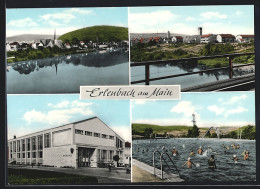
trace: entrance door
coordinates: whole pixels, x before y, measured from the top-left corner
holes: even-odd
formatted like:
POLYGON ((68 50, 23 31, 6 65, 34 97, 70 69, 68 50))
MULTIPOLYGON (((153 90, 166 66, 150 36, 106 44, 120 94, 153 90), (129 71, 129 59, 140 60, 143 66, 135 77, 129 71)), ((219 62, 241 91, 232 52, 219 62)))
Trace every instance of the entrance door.
POLYGON ((90 159, 93 154, 94 150, 95 149, 90 148, 86 148, 80 147, 78 149, 78 166, 81 167, 89 167, 90 165, 90 159))

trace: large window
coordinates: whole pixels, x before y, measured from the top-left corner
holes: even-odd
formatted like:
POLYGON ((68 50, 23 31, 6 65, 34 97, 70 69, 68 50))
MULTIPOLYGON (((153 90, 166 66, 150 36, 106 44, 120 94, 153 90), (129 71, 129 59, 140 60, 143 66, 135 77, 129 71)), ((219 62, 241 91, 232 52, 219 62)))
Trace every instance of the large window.
POLYGON ((12 146, 13 148, 12 143, 11 141, 10 143, 10 147, 9 145, 10 149, 10 152, 12 152, 12 146))
POLYGON ((75 134, 79 134, 83 135, 83 130, 81 130, 75 129, 75 134))
POLYGON ((13 144, 14 152, 16 152, 16 141, 14 141, 13 144))
POLYGON ((90 136, 92 136, 92 132, 86 131, 85 130, 85 135, 90 136))
POLYGON ((36 137, 33 137, 32 140, 32 150, 36 150, 36 137))
POLYGON ((94 133, 94 137, 100 137, 100 133, 94 133))
POLYGON ((22 151, 25 151, 25 139, 23 139, 22 142, 22 151))
POLYGON ((104 138, 108 138, 108 136, 104 134, 102 134, 101 137, 104 138))
POLYGON ((42 150, 41 152, 40 150, 38 153, 38 158, 42 158, 43 154, 42 150))
POLYGON ((30 141, 31 143, 30 138, 28 138, 26 139, 27 143, 27 151, 28 151, 32 150, 30 148, 30 141))
POLYGON ((44 142, 45 146, 43 147, 48 148, 50 147, 50 133, 48 133, 44 135, 44 142))
POLYGON ((36 158, 36 152, 32 152, 32 158, 36 158))
POLYGON ((38 136, 37 137, 38 142, 37 140, 38 147, 38 150, 42 150, 43 148, 43 137, 44 136, 40 135, 38 136))
POLYGON ((109 135, 109 139, 114 140, 114 136, 109 135))
POLYGON ((20 152, 20 140, 18 140, 17 143, 17 152, 20 152))

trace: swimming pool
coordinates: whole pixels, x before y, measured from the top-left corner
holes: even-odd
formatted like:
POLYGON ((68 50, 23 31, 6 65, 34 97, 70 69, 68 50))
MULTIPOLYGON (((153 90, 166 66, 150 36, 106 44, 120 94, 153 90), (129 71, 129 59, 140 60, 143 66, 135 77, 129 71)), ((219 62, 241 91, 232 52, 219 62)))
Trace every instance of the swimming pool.
MULTIPOLYGON (((237 181, 241 182, 246 181, 255 181, 256 177, 256 159, 255 140, 247 140, 207 139, 195 139, 184 138, 180 139, 174 139, 140 140, 133 140, 133 145, 132 154, 133 158, 152 166, 153 162, 153 154, 154 150, 158 150, 163 153, 162 147, 165 146, 164 150, 168 150, 169 154, 170 154, 173 161, 178 168, 180 172, 181 177, 186 181, 190 181, 209 182, 227 182, 231 181, 233 182, 237 181), (204 151, 208 151, 202 155, 196 155, 191 157, 191 161, 196 164, 189 170, 186 166, 182 167, 182 166, 187 160, 192 149, 196 153, 200 145, 204 151), (208 160, 211 154, 215 155, 217 169, 213 170, 208 168, 208 160), (243 160, 243 156, 241 155, 245 149, 249 150, 249 160, 247 161, 243 160), (172 156, 171 151, 174 146, 177 149, 180 155, 178 156, 172 156), (239 159, 238 163, 236 163, 231 159, 235 153, 239 159), (238 149, 234 149, 230 146, 234 143, 239 144, 240 148, 238 149), (229 146, 229 150, 228 150, 222 146, 229 146)), ((156 155, 156 167, 160 169, 159 159, 159 155, 156 155)))

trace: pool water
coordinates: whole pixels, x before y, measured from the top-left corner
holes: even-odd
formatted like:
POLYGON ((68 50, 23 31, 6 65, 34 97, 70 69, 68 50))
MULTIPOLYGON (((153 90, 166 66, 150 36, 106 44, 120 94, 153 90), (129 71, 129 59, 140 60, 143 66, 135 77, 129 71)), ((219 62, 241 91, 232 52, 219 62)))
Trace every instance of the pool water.
MULTIPOLYGON (((241 182, 246 181, 256 181, 256 159, 255 140, 248 140, 206 139, 160 139, 152 140, 133 140, 133 149, 132 154, 133 158, 152 166, 153 166, 153 153, 156 149, 161 152, 167 150, 177 168, 179 169, 180 175, 185 181, 214 182, 222 181, 221 182, 237 181, 241 182), (212 154, 215 155, 217 169, 212 170, 208 168, 208 160, 212 154), (195 153, 195 156, 191 156, 191 161, 196 165, 189 169, 186 165, 182 167, 187 160, 192 149, 195 153), (242 154, 246 148, 249 152, 249 160, 245 161, 242 154), (201 146, 204 151, 208 151, 203 155, 197 155, 197 149, 201 146), (178 156, 172 156, 171 152, 173 147, 177 149, 180 155, 178 156), (238 149, 234 149, 230 146, 234 143, 239 144, 240 148, 238 149), (234 153, 239 159, 237 164, 232 160, 234 153), (229 150, 228 150, 222 146, 229 146, 229 150), (163 150, 163 146, 166 148, 163 150)), ((159 154, 155 155, 156 168, 160 169, 159 154)), ((167 164, 172 165, 169 160, 167 164)))

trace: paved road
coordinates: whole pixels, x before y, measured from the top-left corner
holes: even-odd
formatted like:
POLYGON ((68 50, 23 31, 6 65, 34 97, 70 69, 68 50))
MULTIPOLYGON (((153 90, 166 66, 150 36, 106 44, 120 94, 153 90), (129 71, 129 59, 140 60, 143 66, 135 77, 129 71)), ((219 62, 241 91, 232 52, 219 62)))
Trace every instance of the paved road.
POLYGON ((89 176, 93 176, 97 177, 98 181, 98 183, 130 183, 131 181, 131 174, 127 173, 129 174, 126 173, 126 168, 121 167, 117 168, 113 168, 111 172, 109 172, 108 168, 99 168, 85 167, 81 167, 77 169, 67 168, 48 167, 44 167, 40 166, 41 167, 34 166, 33 168, 30 166, 21 166, 15 165, 13 166, 9 166, 10 168, 14 168, 18 169, 22 168, 23 169, 35 169, 42 170, 53 171, 71 174, 85 175, 89 176))

